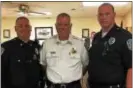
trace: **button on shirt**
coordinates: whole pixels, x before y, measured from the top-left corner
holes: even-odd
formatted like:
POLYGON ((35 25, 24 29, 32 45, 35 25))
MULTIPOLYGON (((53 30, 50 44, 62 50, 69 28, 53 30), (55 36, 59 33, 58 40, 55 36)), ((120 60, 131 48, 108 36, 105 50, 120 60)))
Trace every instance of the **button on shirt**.
POLYGON ((45 66, 46 66, 46 71, 48 79, 49 80, 54 83, 68 83, 81 79, 82 75, 83 67, 88 65, 88 57, 86 49, 85 49, 83 40, 81 40, 71 35, 70 35, 69 39, 65 41, 60 41, 58 38, 58 36, 54 36, 51 38, 45 41, 45 43, 43 43, 43 47, 41 51, 41 59, 40 63, 45 66))
POLYGON ((106 84, 116 84, 123 83, 124 79, 125 81, 126 71, 130 68, 132 68, 132 34, 127 31, 119 27, 115 24, 114 25, 108 33, 103 37, 102 36, 102 31, 101 31, 96 34, 92 43, 92 46, 89 51, 89 58, 90 62, 88 67, 89 73, 89 81, 93 83, 106 84))

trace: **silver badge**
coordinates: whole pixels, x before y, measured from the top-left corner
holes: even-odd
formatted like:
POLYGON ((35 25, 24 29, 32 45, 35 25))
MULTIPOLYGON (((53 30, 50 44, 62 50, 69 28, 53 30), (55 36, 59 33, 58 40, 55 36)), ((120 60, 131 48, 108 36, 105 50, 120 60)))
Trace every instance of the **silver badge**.
POLYGON ((2 46, 1 49, 1 56, 4 52, 5 50, 2 46))
POLYGON ((33 60, 37 60, 37 57, 34 53, 33 58, 33 60))
POLYGON ((132 39, 128 39, 127 42, 127 46, 129 50, 132 50, 132 39))
POLYGON ((39 52, 37 48, 36 49, 35 47, 35 52, 38 56, 39 52))
POLYGON ((109 45, 111 45, 115 43, 115 39, 116 38, 112 37, 108 40, 109 45))
POLYGON ((16 61, 21 62, 20 58, 19 60, 16 61))

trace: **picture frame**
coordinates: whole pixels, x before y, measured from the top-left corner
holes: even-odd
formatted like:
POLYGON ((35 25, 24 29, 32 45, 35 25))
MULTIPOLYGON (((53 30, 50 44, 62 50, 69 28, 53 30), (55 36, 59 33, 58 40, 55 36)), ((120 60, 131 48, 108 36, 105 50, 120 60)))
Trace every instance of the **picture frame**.
POLYGON ((35 27, 35 39, 42 40, 44 40, 51 37, 52 35, 53 37, 53 27, 35 27))
POLYGON ((89 28, 86 28, 82 29, 82 38, 88 38, 89 36, 89 28))
POLYGON ((3 38, 10 38, 10 29, 4 29, 3 32, 3 38))

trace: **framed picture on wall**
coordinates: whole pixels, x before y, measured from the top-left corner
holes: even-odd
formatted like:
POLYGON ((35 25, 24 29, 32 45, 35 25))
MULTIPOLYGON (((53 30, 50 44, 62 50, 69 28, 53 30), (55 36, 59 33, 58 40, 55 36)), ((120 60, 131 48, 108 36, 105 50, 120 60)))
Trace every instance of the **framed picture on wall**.
POLYGON ((89 29, 87 28, 83 29, 82 30, 82 38, 86 38, 89 37, 89 29))
POLYGON ((3 38, 10 38, 10 29, 4 29, 3 32, 3 38))
POLYGON ((52 36, 53 36, 53 27, 35 27, 35 39, 42 40, 44 40, 52 36))

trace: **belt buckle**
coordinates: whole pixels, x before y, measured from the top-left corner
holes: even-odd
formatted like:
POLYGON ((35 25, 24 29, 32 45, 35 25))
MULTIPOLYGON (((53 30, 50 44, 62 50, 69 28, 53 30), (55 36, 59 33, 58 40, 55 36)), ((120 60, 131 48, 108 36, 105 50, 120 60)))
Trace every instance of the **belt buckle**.
POLYGON ((112 88, 112 86, 109 86, 109 88, 112 88))
POLYGON ((61 84, 60 87, 61 88, 66 88, 66 85, 65 84, 61 84))
MULTIPOLYGON (((120 85, 118 84, 115 86, 118 88, 120 88, 120 85)), ((109 88, 113 88, 113 86, 109 86, 109 88)))

